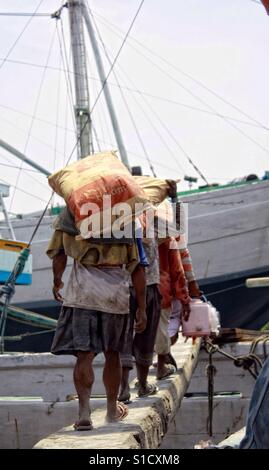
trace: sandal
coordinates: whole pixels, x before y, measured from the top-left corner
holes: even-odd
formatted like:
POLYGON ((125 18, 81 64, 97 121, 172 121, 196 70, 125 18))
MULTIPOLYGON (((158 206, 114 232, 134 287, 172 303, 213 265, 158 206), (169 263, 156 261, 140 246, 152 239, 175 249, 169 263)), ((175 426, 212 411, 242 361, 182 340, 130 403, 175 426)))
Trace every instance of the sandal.
MULTIPOLYGON (((176 369, 177 371, 177 364, 174 358, 170 352, 166 354, 166 356, 165 363, 168 364, 172 364, 176 369)), ((153 362, 153 364, 152 364, 154 368, 157 368, 158 364, 158 362, 153 362)))
POLYGON ((157 380, 161 380, 165 379, 171 375, 175 374, 176 372, 176 368, 175 366, 171 364, 167 364, 166 367, 166 372, 161 376, 157 376, 157 380))
POLYGON ((132 403, 131 399, 131 395, 130 392, 126 393, 122 392, 124 393, 119 394, 118 399, 118 401, 126 405, 132 403))
POLYGON ((128 407, 123 402, 119 402, 118 400, 117 404, 118 416, 114 418, 109 418, 107 415, 106 420, 108 423, 112 423, 121 421, 128 415, 129 411, 128 407))
POLYGON ((133 401, 129 398, 124 399, 120 399, 120 396, 119 398, 122 404, 123 403, 125 405, 131 404, 132 402, 133 401))
POLYGON ((93 429, 93 425, 91 420, 83 420, 79 421, 76 421, 73 427, 77 431, 91 431, 93 429))
POLYGON ((140 398, 147 397, 155 394, 158 392, 158 388, 156 384, 152 383, 147 383, 145 389, 138 386, 138 391, 137 396, 140 398))

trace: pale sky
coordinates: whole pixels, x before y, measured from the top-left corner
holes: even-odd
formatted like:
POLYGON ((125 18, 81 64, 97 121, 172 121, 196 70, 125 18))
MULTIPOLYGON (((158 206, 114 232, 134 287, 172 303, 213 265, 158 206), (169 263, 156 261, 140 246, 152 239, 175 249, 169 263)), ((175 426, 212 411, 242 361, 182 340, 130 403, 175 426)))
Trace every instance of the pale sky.
MULTIPOLYGON (((195 171, 188 162, 185 154, 189 155, 210 182, 223 183, 254 172, 260 176, 269 168, 269 133, 259 125, 269 126, 269 18, 261 5, 251 0, 145 0, 129 39, 122 52, 115 67, 116 74, 148 154, 158 176, 183 178, 184 174, 196 176, 195 171), (249 118, 219 99, 190 78, 190 76, 244 112, 249 118), (225 119, 218 117, 214 113, 225 115, 225 119)), ((49 170, 62 167, 69 156, 75 141, 70 106, 66 98, 66 74, 57 70, 66 68, 62 62, 55 20, 45 17, 35 17, 29 22, 29 17, 0 16, 0 137, 49 170), (28 26, 18 40, 19 35, 28 21, 28 26)), ((25 172, 6 165, 21 166, 19 160, 0 148, 0 183, 5 181, 19 188, 6 204, 12 212, 19 213, 42 209, 50 194, 45 176, 33 172, 24 164, 25 172)), ((110 58, 114 58, 139 5, 140 0, 88 0, 110 58)), ((109 80, 116 110, 131 165, 142 165, 145 174, 150 174, 149 166, 117 86, 115 77, 111 75, 109 80)), ((103 99, 99 100, 92 117, 102 149, 116 148, 103 99)), ((41 0, 0 0, 0 12, 33 12, 41 0)), ((87 39, 90 93, 92 104, 100 88, 91 49, 87 39)), ((38 11, 42 13, 53 13, 61 4, 61 0, 43 0, 38 11)), ((68 13, 64 8, 62 15, 65 43, 69 56, 68 13)), ((58 28, 62 51, 65 49, 59 21, 58 28)), ((186 182, 178 185, 178 189, 186 189, 186 182)), ((109 70, 105 57, 105 68, 109 70)))

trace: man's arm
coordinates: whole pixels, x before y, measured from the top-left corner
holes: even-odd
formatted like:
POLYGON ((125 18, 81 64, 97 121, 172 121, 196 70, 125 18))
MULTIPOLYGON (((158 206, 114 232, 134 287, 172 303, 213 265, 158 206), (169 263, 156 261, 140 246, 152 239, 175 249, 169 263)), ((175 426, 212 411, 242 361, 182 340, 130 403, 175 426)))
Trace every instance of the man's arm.
POLYGON ((136 314, 136 319, 135 330, 137 333, 141 333, 145 330, 147 322, 146 309, 146 282, 145 269, 142 265, 138 264, 132 274, 132 281, 135 292, 138 308, 136 314))
POLYGON ((171 283, 171 290, 174 297, 181 301, 182 307, 182 317, 187 321, 189 317, 190 313, 190 303, 191 299, 189 295, 186 279, 180 255, 179 250, 171 247, 168 251, 169 266, 171 283))
POLYGON ((186 278, 187 278, 188 282, 189 293, 192 298, 200 298, 201 294, 198 283, 197 283, 194 272, 192 264, 192 261, 190 253, 187 247, 180 249, 180 253, 183 266, 186 278))
POLYGON ((64 285, 62 281, 62 276, 65 270, 67 262, 67 256, 64 252, 60 252, 53 257, 52 267, 53 271, 53 293, 55 300, 62 302, 64 300, 59 291, 64 285))

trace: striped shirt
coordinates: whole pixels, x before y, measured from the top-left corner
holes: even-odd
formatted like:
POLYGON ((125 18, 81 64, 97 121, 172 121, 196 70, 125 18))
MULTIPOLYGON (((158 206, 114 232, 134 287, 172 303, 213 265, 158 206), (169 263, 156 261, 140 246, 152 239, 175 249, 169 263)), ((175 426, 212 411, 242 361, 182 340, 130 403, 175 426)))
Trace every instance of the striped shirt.
POLYGON ((180 252, 182 263, 186 278, 188 282, 191 282, 196 280, 194 270, 193 272, 192 260, 189 251, 187 247, 183 248, 180 248, 180 252))
POLYGON ((161 308, 170 308, 173 298, 180 300, 184 304, 189 304, 190 299, 183 267, 179 250, 176 248, 171 247, 171 239, 167 239, 163 243, 159 245, 159 254, 160 276, 160 290, 162 297, 162 301, 161 308))

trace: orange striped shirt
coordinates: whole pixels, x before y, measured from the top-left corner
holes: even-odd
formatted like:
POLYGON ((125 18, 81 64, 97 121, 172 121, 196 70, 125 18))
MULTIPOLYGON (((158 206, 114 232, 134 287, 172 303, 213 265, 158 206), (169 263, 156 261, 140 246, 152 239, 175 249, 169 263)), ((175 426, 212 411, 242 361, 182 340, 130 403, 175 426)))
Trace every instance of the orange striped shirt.
POLYGON ((180 252, 182 263, 187 281, 190 282, 195 280, 195 274, 193 270, 192 261, 188 248, 186 247, 179 250, 180 252))
POLYGON ((173 297, 179 300, 184 304, 189 304, 190 299, 183 267, 179 250, 177 249, 171 248, 171 244, 172 238, 165 240, 159 247, 160 282, 160 290, 162 297, 162 301, 161 308, 170 308, 173 297))

